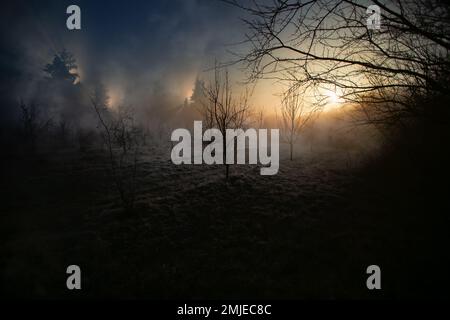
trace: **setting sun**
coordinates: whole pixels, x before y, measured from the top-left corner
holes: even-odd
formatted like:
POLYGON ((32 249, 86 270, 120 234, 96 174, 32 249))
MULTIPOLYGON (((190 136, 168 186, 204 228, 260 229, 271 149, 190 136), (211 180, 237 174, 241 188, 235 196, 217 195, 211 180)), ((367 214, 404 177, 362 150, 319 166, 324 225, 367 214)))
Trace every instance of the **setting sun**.
POLYGON ((328 95, 327 103, 329 104, 333 104, 333 105, 342 103, 343 101, 343 100, 337 92, 330 90, 329 89, 326 93, 327 97, 328 95))

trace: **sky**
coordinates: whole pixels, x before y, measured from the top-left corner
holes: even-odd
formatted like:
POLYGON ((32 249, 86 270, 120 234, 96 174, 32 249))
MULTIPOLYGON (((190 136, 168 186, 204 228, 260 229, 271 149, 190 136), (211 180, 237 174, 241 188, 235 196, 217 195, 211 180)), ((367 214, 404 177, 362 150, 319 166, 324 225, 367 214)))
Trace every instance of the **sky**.
MULTIPOLYGON (((3 5, 1 16, 1 50, 0 61, 2 89, 2 102, 8 97, 13 100, 33 93, 33 80, 44 76, 42 69, 52 58, 55 53, 65 49, 74 54, 77 62, 82 83, 102 82, 107 88, 112 104, 124 103, 151 108, 153 104, 161 103, 161 96, 167 97, 164 103, 171 105, 182 103, 185 98, 191 96, 196 77, 207 78, 205 71, 213 65, 215 60, 228 61, 232 58, 227 52, 236 48, 235 44, 243 38, 246 29, 240 19, 242 11, 218 0, 191 0, 151 1, 147 0, 117 1, 92 0, 77 1, 19 0, 3 5), (81 30, 70 31, 66 27, 66 8, 73 3, 81 8, 81 30)), ((256 94, 255 104, 265 101, 274 95, 262 89, 263 94, 256 94)), ((242 80, 241 74, 235 70, 234 78, 236 82, 242 80)))

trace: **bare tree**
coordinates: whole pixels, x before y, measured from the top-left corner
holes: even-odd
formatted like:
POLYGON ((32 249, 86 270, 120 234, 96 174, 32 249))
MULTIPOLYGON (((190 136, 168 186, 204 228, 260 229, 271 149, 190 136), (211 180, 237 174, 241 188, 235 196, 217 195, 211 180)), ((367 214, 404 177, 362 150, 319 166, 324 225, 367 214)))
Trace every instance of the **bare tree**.
POLYGON ((38 138, 42 135, 43 132, 49 129, 52 124, 52 119, 50 118, 45 120, 41 119, 37 105, 33 102, 27 105, 21 100, 20 106, 22 129, 22 133, 25 143, 31 154, 34 154, 36 151, 38 138))
POLYGON ((144 143, 145 135, 141 129, 137 124, 134 115, 133 108, 127 107, 119 106, 117 111, 113 115, 113 120, 110 127, 115 145, 119 148, 117 155, 118 181, 122 184, 118 187, 122 200, 128 208, 133 208, 136 192, 136 178, 138 166, 138 157, 140 148, 144 143))
POLYGON ((317 106, 326 104, 327 97, 321 94, 320 88, 338 87, 342 92, 341 98, 350 103, 355 103, 364 108, 363 112, 370 123, 396 123, 414 117, 432 117, 441 121, 439 113, 420 103, 409 103, 424 95, 448 95, 450 72, 449 52, 450 48, 450 6, 443 0, 373 0, 381 12, 381 30, 372 30, 367 20, 370 15, 366 4, 350 0, 305 0, 253 1, 225 0, 230 3, 243 9, 246 15, 244 19, 249 29, 246 38, 245 53, 240 55, 238 61, 243 62, 251 73, 250 80, 265 78, 291 82, 294 87, 315 92, 317 106))
MULTIPOLYGON (((250 106, 249 105, 249 90, 245 89, 241 94, 236 96, 233 92, 228 73, 226 69, 222 72, 217 62, 214 69, 214 78, 209 84, 204 86, 204 93, 206 100, 200 111, 206 124, 206 128, 214 128, 219 129, 223 136, 226 137, 226 129, 235 129, 244 128, 249 117, 250 106)), ((226 177, 228 180, 229 174, 229 164, 226 164, 226 160, 227 146, 226 139, 223 139, 223 157, 226 170, 226 177)))
POLYGON ((290 148, 290 160, 293 161, 294 146, 298 138, 299 133, 301 132, 306 125, 312 118, 314 111, 307 107, 307 105, 303 102, 300 94, 296 91, 288 91, 282 98, 282 131, 283 135, 282 136, 286 143, 288 143, 290 148))
POLYGON ((136 123, 132 108, 118 107, 116 112, 109 111, 104 104, 99 101, 96 94, 91 97, 91 103, 95 111, 101 127, 104 141, 108 151, 110 169, 111 175, 125 209, 132 209, 134 205, 136 190, 136 178, 138 167, 138 158, 140 147, 143 143, 144 135, 136 123))

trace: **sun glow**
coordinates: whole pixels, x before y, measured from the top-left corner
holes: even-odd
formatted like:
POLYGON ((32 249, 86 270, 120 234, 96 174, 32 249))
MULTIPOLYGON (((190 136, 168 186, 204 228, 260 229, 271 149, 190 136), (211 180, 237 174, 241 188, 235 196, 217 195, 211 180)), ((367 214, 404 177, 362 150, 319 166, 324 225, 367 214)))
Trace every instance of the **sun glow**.
POLYGON ((334 90, 327 90, 325 91, 326 101, 326 109, 332 109, 340 107, 344 102, 345 102, 339 89, 337 88, 334 90))
POLYGON ((119 88, 115 86, 114 87, 110 87, 108 91, 108 102, 107 107, 110 109, 116 109, 119 105, 123 103, 123 95, 124 97, 123 91, 119 88))
POLYGON ((339 97, 336 92, 330 91, 329 92, 328 90, 327 95, 329 99, 328 99, 330 103, 339 103, 340 98, 339 97))

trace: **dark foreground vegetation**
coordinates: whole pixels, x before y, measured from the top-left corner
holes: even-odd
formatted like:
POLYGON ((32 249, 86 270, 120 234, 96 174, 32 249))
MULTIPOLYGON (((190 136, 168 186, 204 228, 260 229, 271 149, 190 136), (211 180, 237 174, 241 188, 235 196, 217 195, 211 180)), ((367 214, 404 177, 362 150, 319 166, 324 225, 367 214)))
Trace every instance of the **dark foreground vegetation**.
MULTIPOLYGON (((2 202, 1 241, 2 297, 59 297, 242 298, 387 298, 447 297, 449 259, 448 157, 441 142, 429 143, 428 133, 435 137, 436 132, 415 129, 384 145, 382 154, 367 157, 357 165, 349 161, 348 153, 333 146, 322 147, 312 152, 306 147, 294 161, 282 160, 279 174, 271 177, 260 176, 258 167, 232 166, 229 180, 224 180, 222 168, 207 166, 175 166, 170 161, 168 148, 147 147, 139 156, 135 201, 132 208, 124 206, 109 172, 107 152, 95 148, 82 152, 72 147, 29 155, 9 153, 3 155, 1 187, 2 202), (65 268, 71 264, 81 265, 83 278, 83 290, 76 293, 65 289, 65 268), (368 291, 365 286, 365 268, 372 264, 379 264, 383 270, 382 293, 368 291)), ((448 141, 441 130, 441 141, 448 141)))

